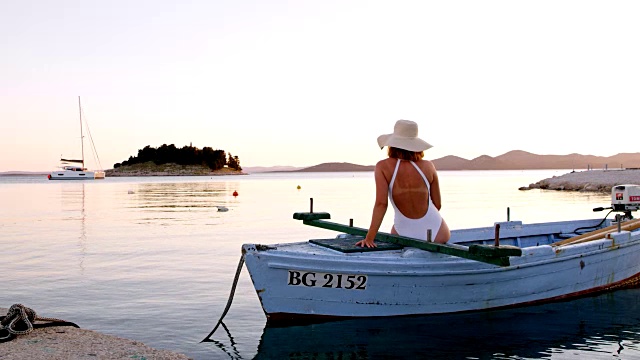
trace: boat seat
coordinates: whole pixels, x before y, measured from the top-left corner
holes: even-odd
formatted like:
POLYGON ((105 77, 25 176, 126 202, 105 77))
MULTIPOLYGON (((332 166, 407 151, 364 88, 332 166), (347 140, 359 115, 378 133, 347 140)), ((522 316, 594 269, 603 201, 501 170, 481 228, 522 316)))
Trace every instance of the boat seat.
POLYGON ((365 238, 361 236, 345 236, 341 237, 339 236, 335 238, 325 239, 313 239, 309 240, 310 243, 324 247, 330 248, 330 249, 345 253, 364 252, 394 250, 398 250, 403 248, 403 246, 378 240, 376 243, 377 247, 372 248, 356 246, 355 243, 365 238))

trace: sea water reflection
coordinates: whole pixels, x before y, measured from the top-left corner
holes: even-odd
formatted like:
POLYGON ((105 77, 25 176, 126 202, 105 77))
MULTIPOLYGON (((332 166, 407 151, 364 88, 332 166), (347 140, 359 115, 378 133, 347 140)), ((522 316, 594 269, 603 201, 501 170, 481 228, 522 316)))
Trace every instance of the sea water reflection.
MULTIPOLYGON (((409 317, 354 319, 312 324, 281 327, 265 326, 254 359, 480 359, 599 358, 640 358, 640 289, 629 289, 574 300, 513 309, 461 314, 409 317)), ((238 349, 229 328, 222 327, 213 338, 216 346, 233 359, 247 358, 238 349)))
POLYGON ((84 271, 84 260, 86 255, 87 247, 86 204, 85 184, 81 183, 74 186, 65 186, 61 188, 60 195, 60 200, 62 212, 62 219, 65 224, 67 229, 73 229, 80 228, 77 237, 78 259, 78 266, 81 273, 84 271))
POLYGON ((227 182, 193 182, 191 183, 148 183, 138 184, 135 190, 128 190, 132 197, 127 205, 129 208, 139 210, 141 214, 138 220, 142 223, 168 225, 202 225, 210 221, 211 211, 217 211, 221 208, 229 208, 229 188, 227 182))
MULTIPOLYGON (((330 212, 334 222, 346 223, 353 217, 355 226, 366 227, 370 220, 374 188, 372 173, 284 174, 206 177, 111 178, 86 182, 54 182, 33 177, 0 179, 0 246, 2 253, 3 289, 0 293, 0 307, 22 302, 42 314, 70 320, 85 328, 144 342, 149 346, 181 352, 195 359, 255 358, 361 358, 488 358, 505 357, 552 358, 601 357, 640 358, 637 310, 639 290, 631 290, 540 308, 515 310, 504 313, 398 319, 353 320, 286 328, 265 327, 265 318, 247 272, 243 269, 232 306, 225 320, 229 334, 222 327, 212 336, 216 343, 199 343, 211 330, 225 307, 243 242, 270 244, 335 236, 335 232, 306 226, 292 219, 293 212, 307 211, 312 197, 317 211, 330 212), (219 212, 217 206, 225 206, 229 212, 219 212)), ((579 218, 599 218, 605 214, 594 214, 590 209, 610 203, 609 195, 516 190, 521 186, 564 172, 558 171, 444 172, 440 174, 444 202, 443 214, 452 228, 490 226, 496 221, 504 221, 510 206, 512 219, 528 223, 579 218)), ((393 216, 387 215, 382 229, 390 229, 393 216)))

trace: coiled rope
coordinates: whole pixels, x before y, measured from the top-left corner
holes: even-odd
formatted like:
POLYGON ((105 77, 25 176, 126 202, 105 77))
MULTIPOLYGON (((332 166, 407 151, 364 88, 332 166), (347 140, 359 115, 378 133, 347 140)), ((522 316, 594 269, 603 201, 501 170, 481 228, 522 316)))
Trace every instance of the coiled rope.
POLYGON ((236 288, 238 281, 244 262, 245 255, 243 253, 240 258, 235 276, 228 301, 226 306, 219 320, 213 329, 201 342, 209 342, 214 341, 210 339, 210 338, 220 325, 223 319, 227 313, 231 305, 236 288))
POLYGON ((6 316, 0 318, 0 342, 5 342, 13 339, 18 335, 25 335, 30 333, 35 328, 53 326, 72 326, 78 328, 80 327, 76 324, 55 318, 45 317, 38 316, 34 310, 21 304, 14 304, 9 309, 6 316), (37 321, 50 322, 46 324, 33 324, 37 321))

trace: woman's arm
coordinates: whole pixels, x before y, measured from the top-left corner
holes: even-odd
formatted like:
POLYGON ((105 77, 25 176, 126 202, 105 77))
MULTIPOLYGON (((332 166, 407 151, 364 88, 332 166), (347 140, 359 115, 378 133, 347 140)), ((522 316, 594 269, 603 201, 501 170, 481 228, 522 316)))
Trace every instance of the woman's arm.
POLYGON ((439 210, 441 209, 441 196, 439 184, 438 175, 436 170, 435 167, 431 163, 431 167, 433 172, 433 179, 430 185, 430 193, 431 199, 435 207, 439 210))
POLYGON ((388 187, 389 185, 382 171, 383 162, 381 161, 376 164, 374 172, 375 183, 376 187, 376 197, 372 213, 371 223, 367 234, 364 240, 359 241, 354 245, 364 247, 377 247, 374 241, 382 222, 388 206, 388 187))

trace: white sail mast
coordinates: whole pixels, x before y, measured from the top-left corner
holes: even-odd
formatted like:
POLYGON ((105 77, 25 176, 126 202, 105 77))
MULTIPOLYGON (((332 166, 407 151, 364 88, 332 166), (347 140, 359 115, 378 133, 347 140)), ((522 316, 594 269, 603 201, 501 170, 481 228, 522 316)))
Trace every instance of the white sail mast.
POLYGON ((84 147, 83 134, 82 115, 82 111, 81 107, 80 96, 78 96, 79 114, 80 123, 81 141, 82 161, 82 167, 83 171, 85 169, 84 158, 84 147))

